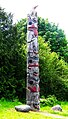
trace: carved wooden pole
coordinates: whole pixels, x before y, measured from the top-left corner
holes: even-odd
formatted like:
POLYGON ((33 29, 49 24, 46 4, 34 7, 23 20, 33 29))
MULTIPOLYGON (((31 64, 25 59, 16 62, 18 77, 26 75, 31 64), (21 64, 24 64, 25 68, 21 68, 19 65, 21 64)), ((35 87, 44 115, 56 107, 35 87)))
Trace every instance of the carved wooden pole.
POLYGON ((37 12, 35 10, 37 6, 35 6, 31 12, 32 13, 28 14, 27 30, 27 87, 26 100, 28 105, 30 105, 32 110, 38 110, 40 109, 40 105, 39 92, 40 88, 39 87, 39 80, 40 82, 39 77, 39 58, 38 49, 39 51, 38 46, 38 23, 37 12))

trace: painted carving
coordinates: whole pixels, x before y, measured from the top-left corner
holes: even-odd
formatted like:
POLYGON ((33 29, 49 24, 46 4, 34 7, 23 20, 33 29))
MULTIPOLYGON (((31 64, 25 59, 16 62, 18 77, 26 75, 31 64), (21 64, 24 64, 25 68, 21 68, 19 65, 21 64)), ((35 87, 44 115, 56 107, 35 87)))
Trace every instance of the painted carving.
POLYGON ((38 49, 39 51, 38 46, 38 23, 37 12, 35 10, 36 7, 34 7, 30 14, 28 14, 27 30, 27 104, 31 106, 32 110, 39 110, 40 108, 39 93, 40 90, 39 85, 39 80, 40 82, 39 77, 39 58, 38 49))

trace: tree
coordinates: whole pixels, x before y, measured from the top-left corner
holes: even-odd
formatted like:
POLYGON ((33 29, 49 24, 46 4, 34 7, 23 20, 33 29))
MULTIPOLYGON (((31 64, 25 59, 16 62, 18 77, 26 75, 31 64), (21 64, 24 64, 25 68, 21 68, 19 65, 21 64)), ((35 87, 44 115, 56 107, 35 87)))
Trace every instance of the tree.
POLYGON ((22 46, 22 44, 26 44, 26 41, 27 37, 26 39, 27 29, 27 20, 25 19, 20 20, 16 25, 17 29, 17 37, 18 41, 22 46))
POLYGON ((60 58, 61 57, 66 61, 68 61, 67 58, 68 60, 68 48, 67 43, 68 45, 66 38, 66 37, 63 30, 58 28, 60 27, 59 26, 54 24, 55 23, 49 23, 48 19, 45 20, 41 18, 38 19, 39 27, 39 35, 43 37, 45 42, 48 42, 50 46, 51 50, 52 51, 53 51, 59 54, 60 58))
POLYGON ((24 93, 25 81, 25 77, 26 79, 25 75, 26 69, 24 67, 26 66, 25 55, 25 46, 20 45, 19 41, 17 39, 17 29, 15 25, 13 25, 13 15, 11 13, 7 14, 4 9, 0 8, 0 80, 1 78, 0 83, 1 87, 0 88, 0 98, 3 97, 10 99, 12 99, 16 97, 22 98, 24 97, 22 93, 23 91, 24 93))
POLYGON ((56 99, 63 100, 67 99, 68 101, 67 95, 68 97, 67 93, 68 89, 68 72, 67 74, 68 70, 68 66, 67 63, 66 63, 61 59, 60 61, 58 56, 55 52, 51 52, 51 50, 46 42, 45 44, 44 41, 40 36, 39 39, 39 53, 40 61, 39 59, 40 63, 39 61, 40 67, 40 81, 41 95, 44 95, 46 97, 49 95, 53 95, 53 94, 58 98, 56 99))

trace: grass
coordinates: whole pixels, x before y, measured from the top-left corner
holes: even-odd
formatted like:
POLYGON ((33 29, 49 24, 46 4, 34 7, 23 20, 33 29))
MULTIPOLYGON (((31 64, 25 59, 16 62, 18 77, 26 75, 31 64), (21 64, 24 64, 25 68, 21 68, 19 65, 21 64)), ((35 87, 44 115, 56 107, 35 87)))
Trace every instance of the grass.
POLYGON ((17 105, 23 104, 21 102, 17 101, 17 100, 13 102, 4 100, 0 100, 0 119, 52 119, 52 117, 48 117, 39 113, 35 112, 24 113, 22 112, 18 112, 13 108, 17 105))
POLYGON ((60 104, 62 108, 62 112, 56 111, 54 111, 50 108, 52 107, 46 106, 41 108, 42 111, 47 112, 53 114, 58 114, 59 115, 68 117, 68 102, 58 102, 58 104, 60 104))
POLYGON ((8 110, 7 110, 3 112, 0 113, 0 119, 53 119, 50 117, 45 117, 45 115, 43 115, 33 112, 25 113, 21 112, 23 113, 19 112, 17 112, 13 109, 10 109, 8 110))
MULTIPOLYGON (((0 119, 57 119, 49 116, 47 116, 41 113, 35 112, 31 112, 31 111, 28 113, 18 112, 13 108, 17 105, 23 104, 17 100, 13 101, 14 102, 4 100, 0 100, 0 119)), ((41 111, 44 112, 52 114, 56 114, 55 115, 57 114, 63 116, 68 117, 68 102, 61 102, 61 106, 63 110, 62 112, 55 112, 50 109, 52 108, 48 106, 42 107, 41 106, 41 111)))

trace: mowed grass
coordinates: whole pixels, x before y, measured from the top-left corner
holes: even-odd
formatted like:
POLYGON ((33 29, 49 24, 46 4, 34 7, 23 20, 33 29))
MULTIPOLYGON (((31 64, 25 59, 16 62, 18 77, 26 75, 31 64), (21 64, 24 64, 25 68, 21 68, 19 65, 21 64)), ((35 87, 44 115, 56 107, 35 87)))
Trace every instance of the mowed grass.
POLYGON ((0 119, 52 119, 52 117, 48 117, 37 112, 33 112, 31 111, 27 113, 21 112, 17 112, 14 107, 17 105, 21 105, 23 103, 16 101, 13 102, 4 100, 2 102, 0 99, 0 119))
MULTIPOLYGON (((48 116, 47 116, 39 112, 35 112, 31 111, 27 113, 19 112, 16 111, 14 107, 17 105, 21 105, 22 103, 16 100, 12 102, 11 101, 1 100, 0 101, 0 119, 55 119, 51 116, 52 117, 48 116)), ((61 106, 63 110, 62 112, 55 112, 50 109, 52 108, 48 106, 42 107, 41 107, 40 111, 43 112, 53 114, 57 115, 55 114, 61 115, 67 117, 68 117, 68 102, 61 102, 61 106)))
POLYGON ((40 114, 36 112, 22 113, 24 112, 17 112, 13 109, 9 109, 9 110, 4 111, 0 113, 0 119, 52 119, 52 117, 48 117, 44 115, 40 114))
POLYGON ((68 117, 68 102, 58 102, 58 105, 59 103, 62 108, 62 112, 58 111, 54 111, 53 112, 52 107, 46 106, 41 108, 41 109, 43 112, 47 112, 53 114, 57 114, 63 116, 68 117))

